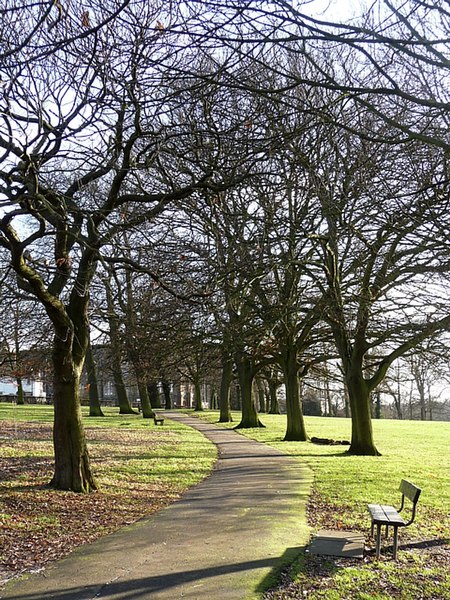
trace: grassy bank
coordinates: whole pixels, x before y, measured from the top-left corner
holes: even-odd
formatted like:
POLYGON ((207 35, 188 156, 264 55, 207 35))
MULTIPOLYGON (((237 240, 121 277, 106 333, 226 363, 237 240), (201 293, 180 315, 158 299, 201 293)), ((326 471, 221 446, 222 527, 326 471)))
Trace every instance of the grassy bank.
POLYGON ((166 420, 163 427, 155 427, 152 420, 145 420, 139 415, 117 415, 117 409, 107 409, 105 418, 85 418, 86 433, 95 476, 100 486, 100 492, 86 495, 55 491, 45 487, 52 475, 53 463, 52 430, 53 410, 48 406, 17 406, 0 402, 0 561, 0 584, 19 574, 42 568, 45 564, 68 553, 75 547, 92 540, 152 513, 176 499, 185 490, 205 477, 210 471, 216 457, 216 448, 199 433, 183 425, 166 420))
MULTIPOLYGON (((286 424, 286 416, 260 415, 266 429, 239 430, 240 432, 262 442, 270 444, 310 465, 314 472, 315 482, 308 509, 309 521, 313 531, 325 528, 332 529, 358 530, 366 534, 367 546, 366 558, 362 561, 345 559, 328 560, 302 555, 290 574, 283 581, 279 588, 270 592, 265 598, 277 599, 300 598, 340 600, 345 599, 370 599, 386 600, 391 598, 440 600, 450 598, 450 461, 450 423, 381 420, 374 422, 374 434, 381 457, 363 457, 346 455, 346 446, 325 446, 304 442, 282 442, 286 424), (369 538, 370 522, 366 508, 368 502, 399 504, 398 486, 402 478, 409 479, 423 489, 419 504, 416 522, 399 533, 400 547, 398 564, 392 561, 390 542, 385 543, 381 560, 376 561, 373 552, 373 543, 369 538)), ((350 439, 350 420, 309 417, 305 419, 309 436, 341 440, 350 439)), ((217 421, 217 413, 204 413, 201 417, 217 421)), ((234 414, 237 423, 240 415, 234 414)))

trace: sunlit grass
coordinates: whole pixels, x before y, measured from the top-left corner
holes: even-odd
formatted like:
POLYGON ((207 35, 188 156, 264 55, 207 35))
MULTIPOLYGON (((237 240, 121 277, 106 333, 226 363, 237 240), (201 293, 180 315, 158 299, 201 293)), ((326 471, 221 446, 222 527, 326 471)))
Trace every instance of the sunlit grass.
MULTIPOLYGON (((441 550, 439 554, 433 555, 426 551, 399 551, 399 562, 393 562, 390 555, 383 554, 380 561, 369 560, 336 567, 334 561, 315 561, 313 557, 303 554, 293 571, 296 585, 294 592, 281 588, 269 598, 286 599, 306 596, 312 600, 323 598, 330 600, 355 599, 359 600, 400 598, 406 600, 418 598, 442 600, 450 597, 450 554, 442 550, 450 540, 450 423, 384 420, 374 421, 373 425, 376 444, 383 456, 375 457, 348 456, 345 446, 330 446, 313 444, 309 442, 282 442, 286 427, 286 416, 262 414, 261 419, 267 427, 238 431, 242 434, 271 445, 307 464, 313 469, 315 479, 310 503, 309 516, 313 531, 323 528, 338 529, 355 529, 363 532, 368 538, 370 522, 366 506, 369 501, 398 505, 400 498, 398 488, 401 478, 409 479, 423 489, 418 508, 416 523, 400 533, 400 545, 406 541, 431 542, 435 540, 441 550)), ((309 436, 339 440, 350 440, 351 424, 349 419, 316 417, 305 417, 306 425, 309 436)), ((219 413, 207 411, 198 415, 213 422, 217 421, 219 413)), ((241 415, 233 413, 234 423, 225 425, 233 428, 241 415)))
MULTIPOLYGON (((307 442, 282 442, 286 426, 286 417, 282 415, 260 415, 267 428, 243 429, 238 432, 273 446, 306 462, 314 469, 316 489, 330 502, 352 506, 355 523, 359 521, 361 515, 366 515, 365 506, 367 502, 395 502, 399 499, 398 488, 401 478, 409 479, 423 489, 419 507, 421 511, 426 508, 446 515, 450 510, 450 422, 428 422, 381 420, 373 422, 376 443, 382 457, 348 456, 346 446, 320 445, 307 442)), ((350 420, 341 418, 306 417, 306 427, 310 436, 339 440, 350 439, 350 420)), ((217 422, 217 413, 207 411, 199 416, 217 422)), ((234 416, 235 422, 226 426, 232 427, 239 421, 237 412, 234 416)))
POLYGON ((163 426, 155 427, 153 420, 143 419, 141 415, 118 415, 118 409, 106 408, 104 418, 89 418, 86 409, 82 410, 93 474, 99 486, 98 493, 82 494, 53 490, 47 486, 53 474, 52 407, 33 405, 16 406, 0 402, 0 530, 0 585, 15 575, 33 570, 65 555, 75 547, 95 539, 152 513, 178 498, 186 489, 200 481, 209 474, 217 456, 216 447, 198 432, 177 422, 166 419, 163 426))
MULTIPOLYGON (((345 446, 325 446, 304 442, 283 442, 287 417, 276 415, 261 415, 266 429, 238 430, 243 434, 274 446, 313 468, 315 479, 309 513, 312 528, 357 529, 368 535, 370 526, 366 505, 369 501, 398 504, 398 484, 405 477, 423 488, 415 524, 401 532, 399 543, 436 540, 439 549, 450 537, 450 423, 379 420, 373 423, 376 444, 383 456, 377 457, 348 456, 345 446)), ((118 511, 131 505, 138 514, 142 509, 139 498, 152 492, 156 499, 162 488, 171 498, 209 473, 216 454, 215 449, 197 432, 176 422, 165 421, 164 427, 155 427, 152 420, 144 420, 141 415, 117 415, 117 409, 106 408, 104 418, 87 418, 87 409, 82 409, 94 471, 103 493, 113 498, 118 511)), ((361 600, 399 598, 406 600, 417 598, 442 600, 450 597, 449 562, 441 550, 436 555, 423 550, 404 550, 400 548, 399 563, 394 563, 385 551, 380 561, 370 558, 364 562, 337 565, 332 561, 321 561, 319 574, 311 558, 303 554, 293 571, 297 591, 292 596, 282 590, 272 598, 296 598, 306 596, 312 600, 321 598, 340 600, 344 598, 361 600)), ((2 424, 7 422, 15 433, 13 441, 2 439, 0 458, 20 462, 24 457, 44 462, 52 453, 51 430, 53 407, 41 406, 19 407, 0 403, 0 439, 2 435, 2 424), (33 423, 48 424, 44 431, 47 438, 31 439, 26 427, 33 428, 33 423)), ((0 523, 20 531, 58 530, 59 514, 31 515, 28 521, 18 520, 0 502, 0 523)), ((350 421, 345 419, 306 417, 308 435, 339 440, 350 439, 350 421)), ((4 490, 15 486, 15 497, 28 483, 28 473, 18 471, 15 480, 6 482, 4 490)), ((47 493, 34 488, 36 502, 48 502, 47 493)), ((218 419, 218 413, 207 411, 198 415, 215 423, 218 419)), ((44 470, 36 482, 44 483, 51 473, 44 470)), ((226 426, 234 427, 241 416, 235 412, 233 423, 226 426)), ((99 523, 98 532, 105 527, 99 523)))
POLYGON ((17 405, 14 403, 6 403, 0 402, 0 420, 6 420, 14 422, 24 421, 37 422, 46 422, 51 423, 53 420, 53 406, 47 405, 27 405, 29 404, 21 405, 17 405))
MULTIPOLYGON (((210 471, 217 455, 216 449, 202 434, 180 423, 166 419, 163 427, 155 427, 153 420, 143 419, 141 415, 118 415, 118 408, 104 407, 105 417, 88 417, 88 407, 83 407, 82 411, 94 473, 98 483, 110 485, 114 478, 121 482, 132 479, 136 482, 147 482, 162 481, 175 487, 176 491, 181 491, 203 479, 210 471), (144 435, 148 435, 148 444, 143 440, 135 440, 133 432, 139 432, 144 435), (109 440, 107 430, 115 429, 113 439, 109 440), (127 430, 130 434, 127 438, 127 430)), ((0 457, 6 458, 21 457, 45 457, 53 454, 53 448, 50 428, 47 439, 30 439, 29 433, 22 423, 47 423, 51 426, 53 419, 53 407, 45 405, 24 405, 18 406, 8 403, 0 403, 0 437, 2 432, 1 421, 15 425, 12 443, 3 442, 0 457)))

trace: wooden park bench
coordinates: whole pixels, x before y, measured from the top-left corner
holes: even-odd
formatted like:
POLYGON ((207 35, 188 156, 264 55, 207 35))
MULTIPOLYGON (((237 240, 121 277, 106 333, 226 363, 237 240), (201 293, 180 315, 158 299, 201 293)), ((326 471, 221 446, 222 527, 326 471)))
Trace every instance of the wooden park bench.
POLYGON ((398 538, 398 528, 402 527, 406 527, 412 524, 415 518, 416 510, 416 506, 422 490, 406 480, 402 480, 399 489, 402 495, 401 506, 397 511, 393 506, 374 504, 369 504, 368 507, 371 517, 371 534, 373 537, 375 524, 377 529, 376 534, 376 557, 380 557, 381 537, 381 529, 384 524, 386 527, 386 538, 388 535, 388 530, 391 526, 394 530, 393 559, 397 560, 398 538), (403 509, 405 505, 405 497, 412 502, 411 516, 409 520, 406 520, 399 514, 403 509))
POLYGON ((154 424, 157 425, 161 425, 161 427, 164 423, 164 418, 159 416, 155 413, 153 414, 154 424))

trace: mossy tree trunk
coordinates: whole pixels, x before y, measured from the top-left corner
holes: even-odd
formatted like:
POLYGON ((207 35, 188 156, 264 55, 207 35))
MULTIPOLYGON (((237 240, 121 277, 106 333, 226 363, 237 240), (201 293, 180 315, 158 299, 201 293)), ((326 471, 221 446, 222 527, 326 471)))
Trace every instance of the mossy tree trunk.
POLYGON ((348 391, 351 414, 352 428, 351 444, 349 449, 349 453, 357 455, 366 455, 377 456, 380 454, 377 449, 374 442, 371 416, 370 403, 371 390, 368 384, 357 367, 353 366, 346 375, 346 382, 348 391))
POLYGON ((66 304, 59 298, 57 293, 63 288, 71 269, 71 262, 66 252, 67 235, 64 229, 57 235, 56 254, 57 271, 53 285, 47 288, 39 274, 28 265, 23 255, 21 245, 15 244, 12 251, 12 263, 15 270, 27 283, 30 289, 43 305, 53 325, 54 337, 52 357, 53 369, 54 415, 53 437, 55 462, 54 473, 50 485, 56 489, 80 492, 88 492, 98 488, 91 470, 90 461, 81 415, 80 396, 80 379, 89 339, 88 309, 89 298, 88 289, 96 268, 97 256, 94 247, 87 249, 80 260, 75 282, 66 304))
POLYGON ((133 347, 128 349, 128 358, 133 367, 135 373, 141 407, 142 415, 143 419, 148 419, 153 418, 154 414, 149 393, 146 370, 142 364, 138 353, 138 349, 133 347))
POLYGON ((53 436, 55 452, 55 473, 49 485, 58 489, 79 492, 89 492, 95 490, 97 486, 90 467, 90 461, 82 422, 79 392, 79 388, 82 365, 82 360, 74 358, 72 348, 74 341, 74 331, 66 330, 63 337, 56 333, 54 343, 53 356, 54 378, 53 382, 54 394, 54 421, 53 436))
POLYGON ((123 377, 121 361, 113 360, 113 377, 115 389, 116 390, 117 402, 119 406, 119 414, 136 414, 136 411, 132 407, 128 395, 125 383, 123 377))
POLYGON ((230 401, 231 385, 233 378, 233 360, 231 355, 225 350, 222 351, 222 370, 220 387, 219 398, 219 407, 220 411, 219 422, 232 422, 230 401))
POLYGON ((56 311, 53 304, 47 311, 54 325, 55 333, 52 358, 54 373, 54 406, 55 412, 53 434, 55 453, 55 472, 50 485, 58 489, 69 490, 77 492, 88 492, 98 489, 90 465, 90 460, 81 415, 80 392, 80 380, 89 340, 88 305, 90 299, 86 289, 94 274, 96 263, 89 251, 80 264, 77 284, 73 289, 66 310, 61 306, 56 311))
POLYGON ((351 444, 348 452, 351 454, 377 456, 379 453, 374 443, 371 414, 371 393, 376 387, 377 383, 384 378, 380 369, 375 376, 368 380, 364 376, 364 344, 360 342, 351 344, 344 330, 334 330, 336 343, 341 357, 352 426, 351 444))
POLYGON ((246 356, 244 352, 237 352, 235 355, 235 363, 238 376, 240 391, 242 415, 240 423, 236 427, 236 429, 244 428, 265 427, 259 419, 253 391, 254 371, 250 359, 246 356))
POLYGON ((130 403, 123 377, 122 368, 122 350, 119 330, 118 319, 114 302, 113 293, 110 280, 106 277, 102 280, 105 288, 108 314, 109 334, 111 346, 111 362, 113 378, 119 407, 119 414, 136 414, 130 403))
MULTIPOLYGON (((349 327, 342 292, 341 273, 339 269, 338 234, 337 222, 334 215, 330 214, 327 219, 330 231, 330 238, 324 248, 324 266, 329 288, 327 319, 331 327, 337 350, 340 355, 348 397, 352 426, 351 444, 348 451, 350 454, 375 456, 379 454, 374 442, 371 418, 370 403, 371 393, 382 380, 388 367, 388 362, 377 369, 375 375, 366 380, 364 376, 364 357, 369 348, 366 338, 366 334, 370 318, 371 307, 375 297, 367 287, 362 286, 358 299, 359 304, 355 322, 349 327)), ((367 276, 364 280, 367 285, 371 268, 376 258, 375 252, 365 267, 367 276)))
POLYGON ((101 408, 99 395, 95 361, 93 355, 91 344, 89 341, 86 353, 86 370, 89 389, 88 388, 89 404, 89 417, 103 417, 104 415, 101 408))
POLYGON ((153 418, 154 414, 151 403, 147 385, 144 375, 138 368, 137 371, 137 382, 140 400, 141 404, 142 416, 146 419, 153 418))
POLYGON ((167 380, 163 379, 161 383, 165 402, 165 409, 172 409, 173 407, 172 399, 171 395, 170 384, 167 380))
POLYGON ((364 337, 361 332, 355 341, 351 342, 344 325, 343 316, 332 326, 337 348, 341 358, 351 418, 352 428, 351 443, 348 451, 350 454, 375 456, 380 455, 374 443, 371 414, 371 394, 382 380, 388 367, 387 364, 377 370, 375 374, 369 379, 364 378, 364 358, 367 346, 364 337))
POLYGON ((284 348, 281 354, 281 360, 285 381, 286 395, 287 423, 286 432, 284 437, 284 441, 307 441, 308 437, 306 431, 301 404, 299 378, 299 367, 297 359, 297 350, 295 344, 292 343, 284 348))

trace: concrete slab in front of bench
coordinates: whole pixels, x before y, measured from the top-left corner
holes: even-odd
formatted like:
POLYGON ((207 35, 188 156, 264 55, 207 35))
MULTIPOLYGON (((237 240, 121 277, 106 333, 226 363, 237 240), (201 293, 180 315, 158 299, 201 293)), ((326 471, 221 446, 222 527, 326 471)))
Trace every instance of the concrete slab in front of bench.
POLYGON ((316 533, 308 549, 311 554, 318 555, 325 555, 352 558, 363 558, 364 552, 364 537, 361 533, 350 531, 336 531, 322 530, 316 533))

